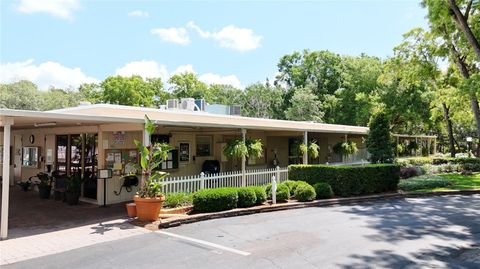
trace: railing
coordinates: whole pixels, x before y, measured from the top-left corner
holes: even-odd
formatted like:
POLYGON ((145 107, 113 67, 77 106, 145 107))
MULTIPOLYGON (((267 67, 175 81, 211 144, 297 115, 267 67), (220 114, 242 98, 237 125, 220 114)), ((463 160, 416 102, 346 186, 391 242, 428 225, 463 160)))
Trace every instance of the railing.
MULTIPOLYGON (((238 187, 242 186, 242 171, 233 171, 231 172, 226 172, 215 174, 210 174, 206 175, 202 173, 200 175, 186 176, 172 177, 166 178, 163 182, 163 193, 183 192, 188 193, 195 192, 201 189, 206 188, 234 187, 238 187)), ((245 174, 245 186, 261 186, 270 183, 273 176, 275 176, 278 184, 288 179, 288 168, 284 168, 276 167, 278 168, 265 169, 247 170, 245 174)))

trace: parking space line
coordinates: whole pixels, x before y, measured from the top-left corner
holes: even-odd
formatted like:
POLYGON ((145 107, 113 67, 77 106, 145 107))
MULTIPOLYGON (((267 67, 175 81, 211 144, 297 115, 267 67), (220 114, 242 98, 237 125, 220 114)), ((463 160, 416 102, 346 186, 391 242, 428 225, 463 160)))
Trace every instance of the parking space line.
POLYGON ((193 238, 180 235, 164 231, 155 231, 158 233, 166 235, 172 237, 196 243, 202 245, 230 252, 236 254, 244 256, 247 256, 251 254, 251 253, 231 248, 217 244, 206 241, 193 238))

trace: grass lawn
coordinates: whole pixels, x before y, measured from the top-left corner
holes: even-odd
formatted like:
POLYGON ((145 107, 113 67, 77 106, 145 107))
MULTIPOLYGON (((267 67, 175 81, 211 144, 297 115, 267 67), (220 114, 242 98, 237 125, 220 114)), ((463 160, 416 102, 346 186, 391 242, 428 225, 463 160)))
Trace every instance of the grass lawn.
POLYGON ((409 179, 406 179, 405 182, 400 184, 400 189, 404 189, 405 191, 422 192, 434 192, 438 191, 461 190, 465 190, 480 189, 480 173, 475 174, 471 175, 461 175, 452 173, 452 174, 431 175, 427 175, 409 179), (449 181, 450 183, 447 187, 444 181, 449 181), (405 184, 408 180, 410 184, 405 184))

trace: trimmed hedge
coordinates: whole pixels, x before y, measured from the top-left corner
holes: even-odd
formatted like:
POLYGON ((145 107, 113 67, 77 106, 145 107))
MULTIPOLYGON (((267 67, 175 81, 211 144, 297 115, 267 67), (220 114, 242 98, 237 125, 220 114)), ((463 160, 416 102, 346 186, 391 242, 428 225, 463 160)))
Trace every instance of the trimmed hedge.
POLYGON ((193 207, 194 211, 199 212, 213 212, 233 209, 237 207, 238 199, 238 192, 236 188, 217 188, 215 189, 204 189, 197 192, 193 195, 193 207))
POLYGON ((433 164, 433 159, 429 157, 409 157, 407 158, 399 158, 395 160, 396 163, 402 166, 412 165, 415 166, 429 164, 433 164))
POLYGON ((253 189, 247 187, 243 187, 241 188, 237 188, 238 198, 238 200, 237 207, 241 208, 250 207, 256 204, 257 200, 256 193, 253 189))
POLYGON ((256 196, 256 200, 255 205, 260 205, 267 201, 267 194, 265 188, 266 187, 260 186, 253 186, 249 187, 246 187, 254 191, 256 196))
POLYGON ((333 191, 331 187, 328 183, 322 182, 321 182, 314 184, 314 188, 316 193, 316 198, 319 199, 328 199, 333 197, 334 195, 333 191))
POLYGON ((319 165, 290 165, 288 173, 289 179, 303 180, 312 185, 320 182, 324 182, 329 184, 336 195, 343 197, 347 197, 355 195, 378 193, 388 191, 395 191, 399 182, 400 166, 393 164, 371 164, 362 166, 341 166, 319 165))
POLYGON ((316 197, 316 193, 314 188, 309 184, 303 181, 299 181, 296 187, 294 194, 296 199, 301 202, 311 201, 315 199, 316 197))
MULTIPOLYGON (((276 198, 277 202, 286 202, 290 197, 290 190, 286 184, 284 183, 280 183, 282 184, 278 184, 277 187, 276 198)), ((266 187, 266 189, 267 195, 269 199, 272 199, 272 191, 271 189, 272 185, 270 182, 266 187)))

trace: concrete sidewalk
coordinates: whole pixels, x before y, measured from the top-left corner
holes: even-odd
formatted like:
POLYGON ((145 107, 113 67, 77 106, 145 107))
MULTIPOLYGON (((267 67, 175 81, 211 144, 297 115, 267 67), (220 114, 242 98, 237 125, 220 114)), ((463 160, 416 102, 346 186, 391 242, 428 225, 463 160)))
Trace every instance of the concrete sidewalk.
POLYGON ((118 219, 106 222, 88 225, 46 233, 0 241, 0 266, 30 259, 59 253, 100 243, 108 242, 150 232, 143 228, 129 224, 127 219, 118 219))

